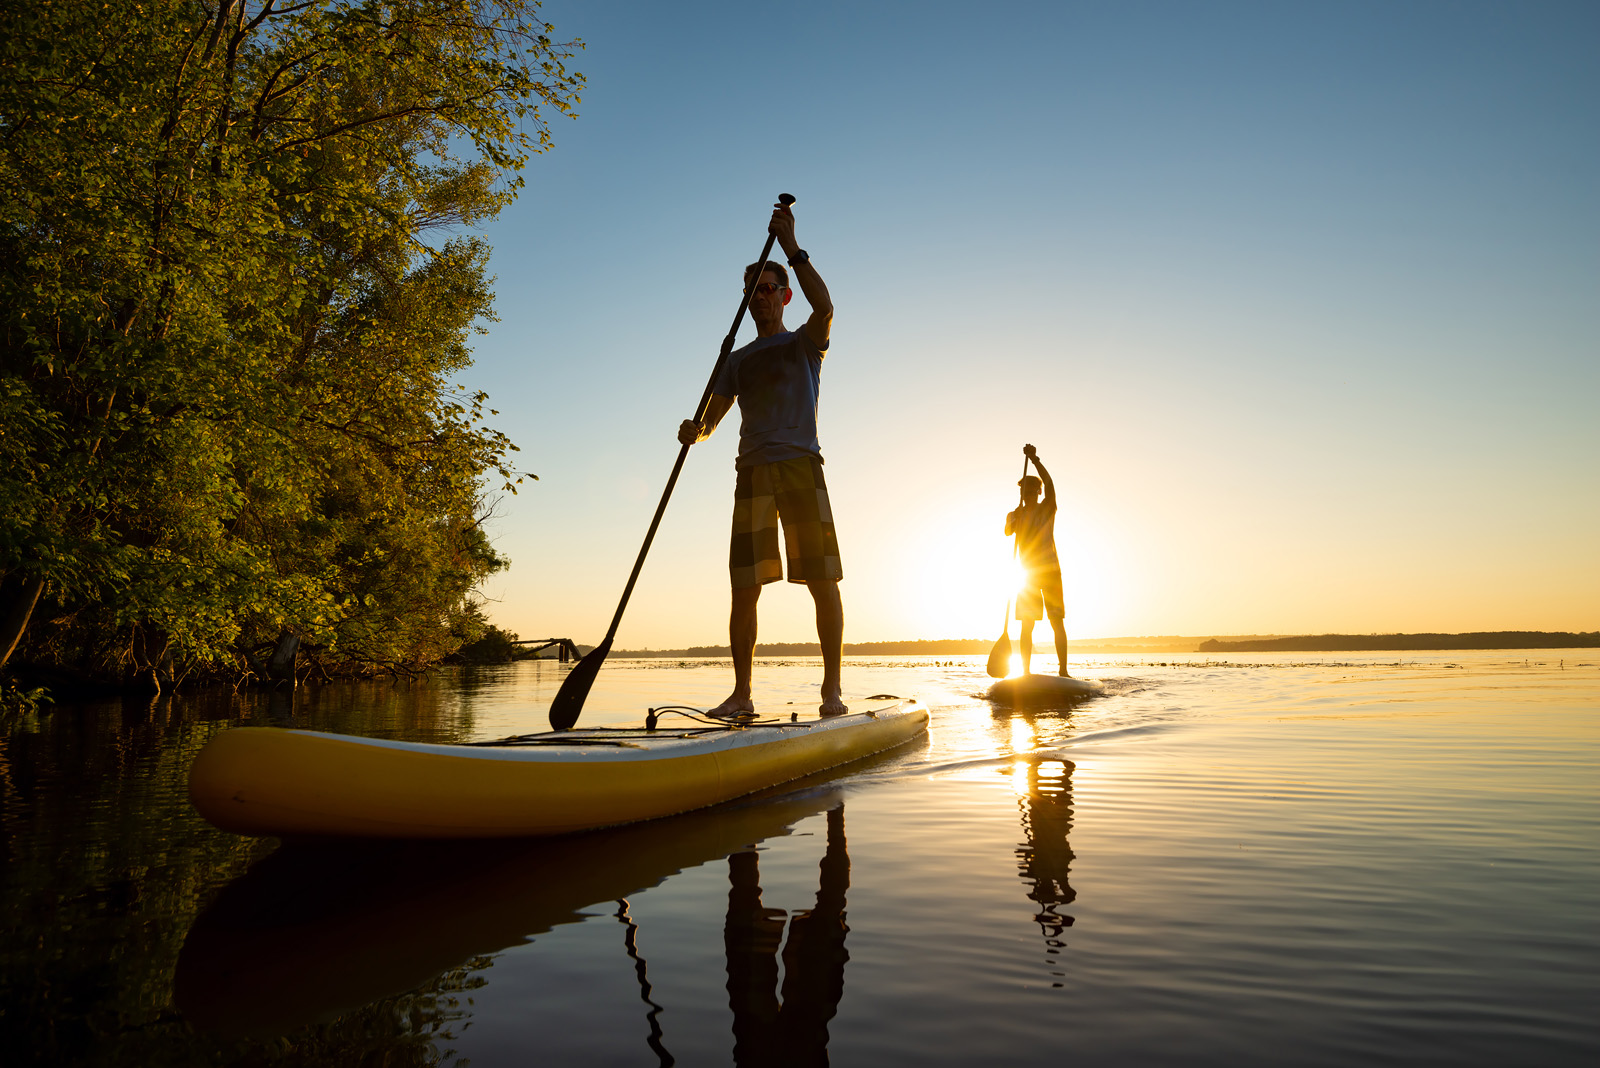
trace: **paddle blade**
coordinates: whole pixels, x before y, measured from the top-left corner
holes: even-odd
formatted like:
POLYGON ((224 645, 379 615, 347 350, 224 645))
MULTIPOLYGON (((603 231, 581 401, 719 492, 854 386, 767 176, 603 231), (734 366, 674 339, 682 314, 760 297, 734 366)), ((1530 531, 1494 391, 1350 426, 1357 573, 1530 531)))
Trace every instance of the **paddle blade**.
POLYGON ((602 644, 583 657, 569 671, 552 703, 549 714, 550 726, 556 730, 570 729, 576 722, 599 670, 610 651, 612 640, 608 637, 602 644))
POLYGON ((989 676, 995 678, 1004 678, 1009 674, 1011 651, 1011 644, 1008 631, 1002 635, 993 646, 989 655, 986 671, 989 676))

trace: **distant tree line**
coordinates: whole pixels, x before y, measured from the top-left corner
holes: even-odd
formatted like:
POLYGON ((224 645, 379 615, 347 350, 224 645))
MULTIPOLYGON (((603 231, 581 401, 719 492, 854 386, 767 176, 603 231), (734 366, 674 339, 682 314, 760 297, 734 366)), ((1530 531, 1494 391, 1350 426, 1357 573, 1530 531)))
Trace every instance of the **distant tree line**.
POLYGON ((1600 647, 1600 632, 1583 633, 1510 631, 1451 634, 1433 633, 1366 635, 1331 634, 1316 636, 1298 636, 1246 641, 1228 641, 1208 640, 1199 645, 1198 652, 1284 651, 1288 652, 1508 649, 1579 648, 1600 647))
MULTIPOLYGON (((1600 633, 1546 632, 1477 632, 1464 634, 1325 635, 1240 639, 1205 639, 1170 636, 1146 639, 1124 638, 1079 640, 1073 647, 1086 652, 1125 652, 1129 653, 1275 651, 1298 652, 1378 650, 1575 648, 1600 647, 1600 633)), ((929 640, 846 643, 843 648, 845 655, 968 655, 988 653, 994 639, 943 639, 929 640)), ((731 655, 729 646, 698 646, 668 650, 619 650, 611 655, 626 658, 724 658, 731 655)), ((820 645, 811 643, 759 643, 754 650, 757 656, 820 656, 820 645)))
POLYGON ((462 393, 452 380, 471 361, 467 341, 492 315, 485 244, 460 229, 492 218, 520 189, 522 164, 551 143, 547 119, 570 113, 583 82, 533 0, 151 0, 139 4, 40 0, 0 12, 0 451, 0 665, 163 687, 193 676, 260 677, 292 670, 298 646, 304 671, 360 673, 419 669, 485 632, 469 593, 484 576, 506 565, 483 533, 484 489, 516 490, 509 439, 486 425, 486 395, 462 393))

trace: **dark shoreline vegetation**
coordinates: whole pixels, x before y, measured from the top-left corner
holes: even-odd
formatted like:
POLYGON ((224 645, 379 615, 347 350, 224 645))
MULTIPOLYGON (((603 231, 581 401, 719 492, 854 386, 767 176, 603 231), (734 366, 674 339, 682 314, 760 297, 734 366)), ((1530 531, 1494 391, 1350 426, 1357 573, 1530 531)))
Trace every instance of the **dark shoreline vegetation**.
POLYGON ((290 1038, 222 1035, 194 1028, 174 1006, 174 972, 189 930, 217 892, 279 846, 278 840, 231 835, 205 825, 187 801, 186 779, 196 754, 215 733, 240 723, 310 726, 373 735, 436 731, 453 740, 471 726, 429 686, 353 681, 332 686, 233 693, 222 687, 174 695, 129 694, 75 706, 70 716, 19 717, 10 723, 0 745, 7 795, 3 874, 12 930, 35 935, 8 941, 0 955, 0 986, 8 998, 0 1015, 0 1047, 12 1063, 121 1065, 276 1064, 331 1066, 380 1063, 387 1066, 438 1065, 451 1028, 467 1017, 462 1005, 488 963, 481 956, 462 960, 412 991, 390 995, 301 1030, 290 1038))
MULTIPOLYGON (((1172 636, 1109 638, 1074 640, 1070 648, 1082 653, 1174 653, 1260 651, 1310 652, 1424 650, 1600 648, 1600 632, 1545 632, 1507 631, 1499 632, 1294 636, 1242 636, 1211 638, 1172 636)), ((993 638, 920 641, 845 643, 844 655, 976 655, 989 653, 993 638)), ((730 654, 729 646, 700 646, 669 650, 617 650, 610 655, 614 658, 727 658, 730 654)), ((757 644, 756 656, 820 656, 817 642, 757 644)))
POLYGON ((487 633, 472 590, 505 563, 483 533, 490 489, 515 493, 514 444, 487 425, 487 397, 454 384, 471 359, 468 339, 493 317, 485 242, 468 233, 515 198, 528 155, 550 147, 549 117, 570 114, 584 79, 564 66, 580 43, 558 44, 534 0, 278 6, 157 0, 119 15, 92 4, 7 5, 0 36, 18 43, 0 63, 0 274, 0 668, 6 705, 36 703, 34 687, 168 690, 186 681, 241 684, 417 673, 487 633))

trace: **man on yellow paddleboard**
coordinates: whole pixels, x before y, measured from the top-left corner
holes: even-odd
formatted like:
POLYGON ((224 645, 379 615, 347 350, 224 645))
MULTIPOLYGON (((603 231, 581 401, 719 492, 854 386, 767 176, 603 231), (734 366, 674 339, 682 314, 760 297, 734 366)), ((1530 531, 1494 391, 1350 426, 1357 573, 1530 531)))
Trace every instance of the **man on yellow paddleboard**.
POLYGON ((805 584, 813 596, 824 667, 821 714, 843 715, 840 674, 843 614, 838 584, 842 570, 815 427, 821 365, 829 344, 833 307, 826 285, 795 238, 792 210, 776 205, 768 229, 781 246, 812 311, 801 330, 787 331, 782 316, 792 294, 784 267, 770 261, 759 279, 751 278, 759 263, 746 268, 745 286, 755 285, 748 308, 759 333, 757 339, 730 354, 718 377, 703 421, 683 420, 677 437, 685 445, 708 439, 737 398, 741 420, 730 556, 731 597, 730 636, 735 672, 734 692, 709 714, 725 719, 752 713, 751 674, 757 631, 757 604, 762 586, 785 577, 778 549, 778 528, 781 521, 789 582, 805 584))
POLYGON ((1054 539, 1053 528, 1057 509, 1053 482, 1047 470, 1039 460, 1034 446, 1027 444, 1022 451, 1038 472, 1038 476, 1025 475, 1019 480, 1020 506, 1006 516, 1005 535, 1015 535, 1017 554, 1024 569, 1022 588, 1018 591, 1015 615, 1020 624, 1020 648, 1024 674, 1030 673, 1033 625, 1043 616, 1048 616, 1054 634, 1060 675, 1068 677, 1067 640, 1064 624, 1064 603, 1062 579, 1054 539), (1045 495, 1040 499, 1041 484, 1045 495))

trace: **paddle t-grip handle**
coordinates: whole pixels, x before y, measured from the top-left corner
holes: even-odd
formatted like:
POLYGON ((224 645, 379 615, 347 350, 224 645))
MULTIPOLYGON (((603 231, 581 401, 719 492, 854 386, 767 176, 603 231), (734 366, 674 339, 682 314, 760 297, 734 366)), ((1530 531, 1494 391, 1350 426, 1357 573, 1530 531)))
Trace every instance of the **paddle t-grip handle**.
MULTIPOLYGON (((769 232, 758 261, 756 271, 745 290, 743 298, 730 330, 723 343, 716 363, 697 407, 692 422, 701 423, 705 417, 713 392, 714 385, 727 358, 731 354, 739 327, 747 311, 754 287, 764 271, 777 236, 769 232)), ((796 196, 788 193, 780 193, 777 198, 779 205, 786 209, 796 203, 796 196)))

